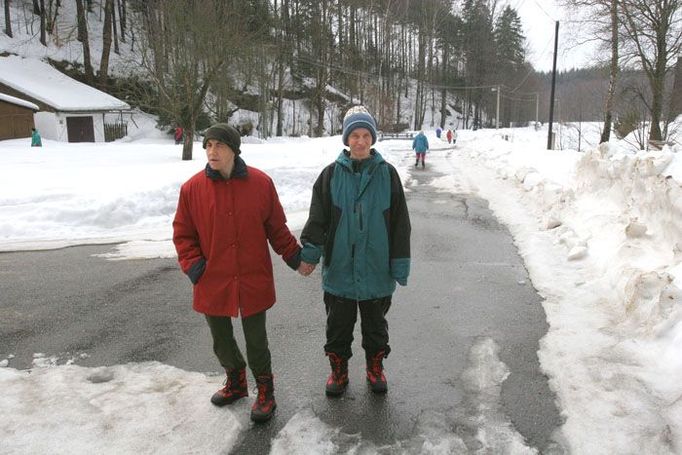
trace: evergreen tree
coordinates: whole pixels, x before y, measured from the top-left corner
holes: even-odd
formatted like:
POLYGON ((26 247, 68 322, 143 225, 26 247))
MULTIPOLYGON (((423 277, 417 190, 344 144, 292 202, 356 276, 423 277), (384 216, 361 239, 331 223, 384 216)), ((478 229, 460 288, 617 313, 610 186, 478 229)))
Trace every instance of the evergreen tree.
POLYGON ((496 78, 501 91, 506 86, 512 91, 507 95, 500 94, 501 98, 500 115, 502 124, 507 124, 516 118, 515 114, 519 108, 520 98, 515 93, 525 74, 525 40, 520 19, 516 11, 511 6, 506 6, 496 21, 494 31, 496 58, 496 78))
POLYGON ((495 55, 492 19, 492 13, 486 0, 464 0, 463 9, 463 29, 464 33, 463 50, 466 63, 466 85, 474 88, 467 92, 468 104, 468 111, 464 113, 467 125, 471 115, 473 115, 474 128, 482 127, 483 109, 492 107, 490 90, 484 87, 496 79, 494 74, 491 74, 490 69, 494 67, 495 55), (482 105, 485 100, 487 106, 482 105))
POLYGON ((524 37, 521 21, 516 10, 509 6, 506 6, 497 20, 495 25, 494 36, 496 51, 498 65, 502 65, 503 69, 502 74, 508 69, 517 70, 523 66, 525 59, 525 35, 524 37))

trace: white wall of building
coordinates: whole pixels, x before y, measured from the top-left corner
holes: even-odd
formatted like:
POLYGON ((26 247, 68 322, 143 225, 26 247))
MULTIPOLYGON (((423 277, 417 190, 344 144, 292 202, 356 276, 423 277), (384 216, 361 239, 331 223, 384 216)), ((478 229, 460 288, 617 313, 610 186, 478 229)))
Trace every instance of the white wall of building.
POLYGON ((60 138, 59 123, 56 114, 51 112, 36 112, 34 115, 34 123, 36 128, 43 139, 58 140, 62 140, 60 138))
POLYGON ((57 141, 68 142, 68 138, 67 117, 92 117, 93 121, 94 136, 95 142, 105 142, 104 125, 104 116, 100 113, 71 113, 59 112, 55 113, 49 112, 38 112, 34 114, 34 120, 36 127, 43 138, 57 141))

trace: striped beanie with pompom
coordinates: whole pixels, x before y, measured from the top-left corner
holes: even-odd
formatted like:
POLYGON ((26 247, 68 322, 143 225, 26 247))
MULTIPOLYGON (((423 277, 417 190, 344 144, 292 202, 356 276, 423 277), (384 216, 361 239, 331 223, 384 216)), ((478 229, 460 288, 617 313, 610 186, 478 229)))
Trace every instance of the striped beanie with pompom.
POLYGON ((372 146, 377 142, 377 126, 375 120, 364 106, 358 105, 350 108, 344 116, 342 138, 344 145, 348 146, 348 138, 352 131, 357 128, 365 128, 370 131, 372 138, 372 146))

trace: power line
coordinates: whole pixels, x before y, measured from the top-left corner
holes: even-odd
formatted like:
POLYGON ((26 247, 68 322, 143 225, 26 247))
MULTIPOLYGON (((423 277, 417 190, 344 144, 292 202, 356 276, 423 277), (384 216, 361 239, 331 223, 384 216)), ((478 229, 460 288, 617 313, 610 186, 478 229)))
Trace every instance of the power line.
POLYGON ((543 13, 549 18, 553 21, 556 22, 557 20, 553 17, 539 4, 537 0, 533 0, 534 2, 543 13))
MULTIPOLYGON (((357 70, 351 70, 330 64, 326 64, 306 57, 297 56, 293 57, 303 63, 318 67, 328 68, 341 73, 367 78, 371 78, 388 80, 392 80, 385 76, 357 70)), ((424 84, 433 89, 465 90, 484 89, 494 88, 502 84, 497 84, 473 86, 436 85, 425 81, 424 84)))
MULTIPOLYGON (((519 98, 503 94, 500 94, 501 98, 507 99, 509 100, 522 102, 531 101, 535 101, 535 98, 519 98)), ((535 96, 534 93, 533 96, 535 96)))
POLYGON ((430 88, 437 89, 461 90, 484 89, 490 89, 495 88, 502 85, 500 84, 487 85, 475 86, 457 86, 443 85, 439 85, 428 83, 426 83, 430 88))
POLYGON ((526 0, 518 0, 516 3, 516 5, 512 7, 517 13, 518 13, 521 7, 522 7, 526 0))

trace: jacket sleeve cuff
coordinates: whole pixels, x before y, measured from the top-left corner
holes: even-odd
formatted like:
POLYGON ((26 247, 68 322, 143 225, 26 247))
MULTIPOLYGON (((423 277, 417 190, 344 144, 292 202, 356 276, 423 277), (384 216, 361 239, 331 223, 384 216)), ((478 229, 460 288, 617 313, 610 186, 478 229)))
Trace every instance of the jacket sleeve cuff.
POLYGON ((197 283, 204 272, 206 263, 206 259, 202 257, 194 263, 190 268, 187 273, 187 275, 192 283, 193 284, 197 284, 197 283))
POLYGON ((321 254, 321 248, 309 243, 304 243, 303 247, 301 251, 301 261, 311 264, 318 264, 320 260, 321 254))
POLYGON ((410 258, 401 258, 397 259, 391 259, 391 276, 396 282, 402 286, 406 286, 410 270, 410 258))
POLYGON ((299 248, 298 251, 294 255, 284 259, 286 263, 291 269, 295 271, 299 268, 301 261, 301 248, 299 248))

